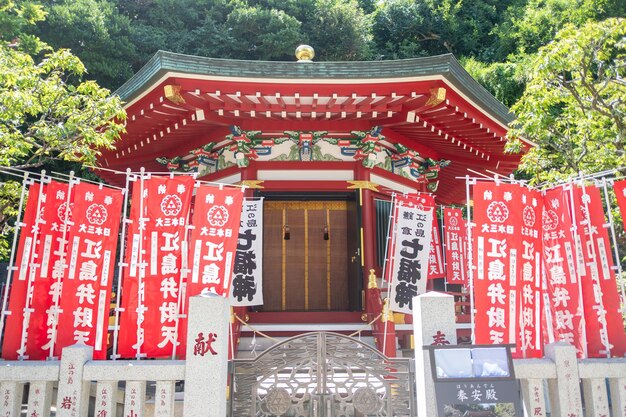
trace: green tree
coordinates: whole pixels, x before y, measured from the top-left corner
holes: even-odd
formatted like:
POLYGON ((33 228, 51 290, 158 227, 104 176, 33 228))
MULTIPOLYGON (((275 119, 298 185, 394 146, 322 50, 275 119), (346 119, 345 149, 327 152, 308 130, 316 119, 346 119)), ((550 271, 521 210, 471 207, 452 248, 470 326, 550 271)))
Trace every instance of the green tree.
POLYGON ((120 11, 131 20, 130 38, 137 51, 138 61, 132 59, 133 67, 136 71, 159 49, 182 53, 223 58, 262 60, 282 60, 293 61, 295 48, 302 43, 310 43, 316 50, 316 60, 348 60, 365 59, 370 56, 370 39, 369 21, 355 0, 184 0, 136 0, 126 1, 116 0, 120 11))
POLYGON ((120 14, 114 4, 108 0, 49 0, 44 4, 47 15, 46 19, 37 26, 36 33, 54 48, 61 48, 70 49, 74 55, 78 56, 89 71, 83 76, 97 80, 99 84, 108 88, 113 88, 120 85, 132 76, 133 72, 131 64, 136 61, 136 50, 130 39, 131 32, 130 19, 120 14))
POLYGON ((0 49, 0 165, 22 168, 38 168, 53 159, 72 161, 81 161, 94 164, 100 148, 112 148, 115 141, 124 128, 120 122, 125 116, 118 97, 110 96, 109 91, 98 86, 94 81, 71 82, 85 73, 85 68, 79 59, 66 50, 60 50, 47 53, 43 59, 37 62, 29 55, 2 45, 0 49))
POLYGON ((525 70, 527 63, 523 61, 511 62, 507 62, 485 63, 471 57, 460 60, 463 66, 470 74, 475 79, 494 95, 499 100, 506 105, 510 107, 516 103, 523 93, 526 80, 526 75, 525 70))
POLYGON ((521 99, 512 109, 518 118, 509 134, 511 138, 507 145, 509 150, 517 151, 521 148, 520 136, 537 144, 522 159, 521 170, 539 181, 571 175, 580 172, 590 173, 623 166, 626 161, 626 20, 613 18, 600 22, 590 22, 578 29, 573 25, 568 25, 558 33, 555 40, 542 48, 532 62, 528 83, 521 99))
POLYGON ((226 19, 235 7, 233 1, 225 0, 113 0, 120 13, 131 20, 130 39, 136 50, 136 55, 130 58, 134 72, 138 70, 159 50, 165 50, 180 53, 225 58, 231 57, 231 47, 237 28, 229 28, 225 26, 226 19))
POLYGON ((21 50, 32 53, 36 53, 40 52, 44 45, 38 38, 31 34, 26 33, 28 29, 36 23, 44 20, 46 14, 41 6, 31 2, 23 1, 18 2, 17 4, 10 0, 0 0, 0 41, 12 47, 19 46, 21 50))
POLYGON ((300 28, 301 24, 297 19, 281 10, 249 6, 235 8, 228 16, 225 24, 233 32, 233 40, 231 44, 231 51, 233 55, 239 58, 262 60, 286 60, 293 55, 293 42, 301 37, 300 28))
POLYGON ((315 60, 327 61, 365 60, 371 57, 371 22, 358 2, 354 0, 274 0, 268 1, 250 0, 251 3, 281 10, 298 20, 301 24, 299 37, 291 40, 285 39, 290 49, 289 59, 293 59, 293 51, 298 44, 307 43, 314 47, 316 54, 315 60))
MULTIPOLYGON (((124 129, 125 113, 118 97, 111 96, 108 90, 100 87, 93 81, 80 81, 86 70, 81 61, 67 50, 55 51, 35 37, 24 34, 17 24, 15 33, 0 33, 0 166, 28 169, 41 168, 56 161, 69 161, 94 163, 101 148, 112 148, 116 139, 124 129), (28 52, 41 52, 33 56, 28 52)), ((15 214, 18 185, 2 176, 3 187, 0 191, 0 231, 6 232, 7 221, 15 214)), ((9 22, 13 19, 23 20, 24 10, 39 11, 27 22, 32 24, 44 18, 42 10, 29 4, 5 2, 0 9, 0 21, 9 22)), ((0 258, 7 255, 9 237, 4 232, 0 239, 0 258)))
POLYGON ((569 23, 580 26, 591 20, 600 20, 610 17, 617 17, 626 15, 626 3, 622 0, 530 0, 513 2, 505 11, 503 21, 493 28, 493 33, 496 38, 492 47, 494 60, 506 60, 510 55, 533 54, 541 47, 553 40, 557 32, 569 23))
POLYGON ((459 56, 479 56, 484 54, 493 42, 492 30, 502 17, 503 12, 511 1, 481 0, 467 0, 463 1, 445 0, 387 0, 379 3, 373 15, 373 35, 378 52, 386 59, 404 58, 445 53, 453 53, 459 56))

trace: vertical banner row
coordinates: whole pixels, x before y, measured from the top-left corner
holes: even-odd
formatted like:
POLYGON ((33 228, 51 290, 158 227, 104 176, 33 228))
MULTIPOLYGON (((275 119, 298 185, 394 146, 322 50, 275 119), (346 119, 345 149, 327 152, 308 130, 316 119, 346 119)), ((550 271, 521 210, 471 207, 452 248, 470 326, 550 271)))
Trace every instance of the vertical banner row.
MULTIPOLYGON (((236 255, 241 218, 243 194, 241 188, 226 188, 196 183, 192 177, 152 177, 135 181, 133 193, 122 296, 122 309, 118 349, 121 357, 184 357, 186 348, 188 298, 203 293, 210 293, 226 297, 230 294, 233 271, 237 274, 236 255), (192 195, 196 187, 192 209, 192 195)), ((239 266, 244 272, 254 267, 254 262, 239 266)))
MULTIPOLYGON (((121 357, 164 357, 184 355, 185 346, 180 346, 185 337, 187 297, 206 292, 236 299, 243 303, 262 303, 261 269, 262 227, 262 201, 250 201, 242 214, 243 191, 239 188, 226 188, 199 184, 190 176, 166 177, 143 175, 135 177, 127 233, 127 248, 121 270, 122 280, 118 295, 121 300, 118 351, 121 357), (194 188, 197 188, 192 225, 189 220, 194 188)), ((77 343, 94 346, 94 359, 105 359, 108 345, 108 325, 112 283, 120 225, 120 217, 125 195, 124 190, 84 183, 71 177, 68 184, 44 178, 41 183, 31 181, 24 216, 21 222, 12 284, 8 300, 6 325, 2 353, 4 359, 44 359, 60 355, 62 348, 77 343)))
POLYGON ((516 343, 515 357, 541 357, 543 341, 565 341, 575 346, 579 357, 621 357, 626 351, 626 336, 623 329, 614 263, 600 190, 594 185, 577 185, 569 184, 540 192, 515 184, 504 184, 481 182, 474 185, 474 206, 475 228, 473 233, 475 266, 474 289, 476 309, 475 330, 476 343, 516 343), (546 308, 541 307, 545 300, 546 308))
POLYGON ((44 180, 47 184, 33 183, 29 189, 24 218, 21 225, 17 256, 8 307, 9 314, 6 322, 5 331, 2 354, 4 359, 43 359, 60 355, 61 348, 76 343, 83 343, 94 347, 94 356, 101 359, 106 358, 109 303, 123 196, 123 191, 72 180, 68 183, 44 180))

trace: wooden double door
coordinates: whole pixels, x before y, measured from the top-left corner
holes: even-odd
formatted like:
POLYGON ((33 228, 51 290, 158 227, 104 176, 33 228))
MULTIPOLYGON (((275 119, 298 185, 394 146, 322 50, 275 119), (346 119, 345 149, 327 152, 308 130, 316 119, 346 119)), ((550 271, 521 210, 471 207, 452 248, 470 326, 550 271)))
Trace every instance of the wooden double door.
POLYGON ((355 201, 343 200, 285 201, 278 200, 266 200, 264 204, 264 251, 263 276, 264 302, 263 311, 355 311, 360 309, 361 291, 362 287, 359 273, 360 257, 357 210, 355 201))

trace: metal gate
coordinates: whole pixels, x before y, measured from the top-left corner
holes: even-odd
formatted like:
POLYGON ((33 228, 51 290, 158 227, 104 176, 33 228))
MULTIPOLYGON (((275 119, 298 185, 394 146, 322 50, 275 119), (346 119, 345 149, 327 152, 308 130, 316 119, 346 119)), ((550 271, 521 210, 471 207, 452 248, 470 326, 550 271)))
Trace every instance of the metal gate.
POLYGON ((415 415, 414 398, 414 379, 409 359, 387 358, 380 352, 357 339, 335 333, 315 332, 291 338, 270 348, 255 359, 233 361, 231 380, 231 416, 236 417, 267 417, 274 416, 297 417, 321 417, 410 416, 415 415))

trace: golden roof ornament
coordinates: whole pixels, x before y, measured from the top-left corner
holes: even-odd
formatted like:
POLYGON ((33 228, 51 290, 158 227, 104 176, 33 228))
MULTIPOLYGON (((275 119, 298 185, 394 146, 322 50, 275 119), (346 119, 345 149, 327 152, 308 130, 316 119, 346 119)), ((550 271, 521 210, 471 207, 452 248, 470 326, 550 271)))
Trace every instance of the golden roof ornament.
POLYGON ((302 44, 304 45, 301 45, 296 48, 295 55, 298 60, 298 62, 311 62, 315 55, 314 49, 311 46, 302 44))

